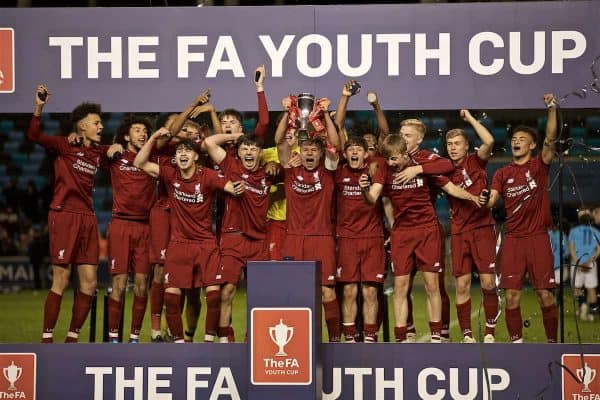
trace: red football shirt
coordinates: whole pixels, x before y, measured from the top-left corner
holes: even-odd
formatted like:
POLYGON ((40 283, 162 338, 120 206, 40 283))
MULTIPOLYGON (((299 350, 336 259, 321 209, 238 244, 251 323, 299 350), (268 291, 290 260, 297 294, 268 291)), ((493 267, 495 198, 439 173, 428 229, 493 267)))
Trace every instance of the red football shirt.
POLYGON ((227 180, 218 176, 216 172, 210 169, 197 167, 195 174, 189 179, 182 178, 178 168, 164 164, 159 169, 160 173, 159 178, 165 185, 168 193, 169 205, 171 210, 170 217, 171 240, 199 240, 215 238, 212 229, 212 211, 214 194, 216 190, 223 190, 227 180))
POLYGON ((94 184, 94 178, 99 167, 106 168, 108 160, 106 153, 109 146, 101 145, 94 145, 90 147, 80 146, 70 146, 67 137, 49 136, 42 133, 40 125, 40 117, 33 116, 28 129, 28 139, 58 154, 54 164, 55 179, 53 199, 49 207, 54 210, 61 210, 89 214, 94 214, 92 199, 92 191, 94 184))
POLYGON ((156 180, 144 172, 133 165, 136 154, 126 149, 120 158, 111 162, 110 167, 111 180, 113 188, 113 205, 112 210, 113 216, 118 217, 135 220, 147 220, 151 209, 155 199, 155 194, 156 180))
POLYGON ((518 165, 513 162, 497 170, 492 181, 492 189, 497 190, 504 200, 507 218, 505 229, 507 235, 520 237, 547 231, 552 226, 552 222, 549 193, 547 189, 550 166, 544 163, 541 154, 522 165, 518 165))
POLYGON ((255 239, 264 239, 266 235, 267 212, 269 204, 269 192, 272 182, 272 178, 266 175, 263 168, 260 168, 255 171, 249 171, 245 169, 239 159, 228 154, 219 165, 220 169, 224 172, 228 180, 235 181, 243 181, 246 186, 245 192, 239 197, 227 195, 225 199, 225 210, 223 218, 221 232, 242 232, 248 236, 255 239))
POLYGON ((359 237, 383 237, 383 226, 380 202, 373 206, 366 202, 359 184, 359 179, 362 174, 368 173, 370 163, 377 163, 378 167, 372 179, 372 183, 377 183, 384 184, 385 176, 385 164, 382 159, 374 160, 369 158, 365 166, 360 169, 352 169, 346 164, 338 168, 335 175, 337 212, 336 225, 336 235, 340 237, 354 238, 359 237))
MULTIPOLYGON (((494 221, 490 210, 484 207, 480 208, 470 201, 459 199, 449 195, 447 196, 451 209, 451 230, 453 234, 469 231, 484 226, 494 225, 494 221)), ((451 182, 472 194, 478 196, 483 189, 487 189, 488 185, 486 170, 487 161, 481 159, 475 154, 468 154, 460 165, 447 177, 451 182)))
POLYGON ((335 185, 334 178, 334 172, 327 170, 322 163, 318 168, 312 171, 308 171, 302 166, 284 169, 284 182, 286 202, 287 233, 320 236, 328 236, 334 234, 332 216, 335 185))

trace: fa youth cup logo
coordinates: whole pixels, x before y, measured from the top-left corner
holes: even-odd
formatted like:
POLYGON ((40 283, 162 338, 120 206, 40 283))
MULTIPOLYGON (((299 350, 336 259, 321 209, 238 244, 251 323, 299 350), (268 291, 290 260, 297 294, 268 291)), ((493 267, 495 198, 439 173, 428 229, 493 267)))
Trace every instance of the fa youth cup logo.
POLYGON ((280 323, 274 326, 269 327, 269 335, 271 339, 278 347, 278 352, 274 355, 280 357, 284 357, 288 355, 284 350, 284 346, 288 344, 291 340, 294 334, 294 328, 286 325, 282 321, 280 318, 280 323))
POLYGON ((18 381, 22 374, 23 369, 14 364, 14 360, 8 367, 3 368, 3 374, 4 378, 8 381, 10 385, 9 384, 8 390, 14 391, 18 389, 15 385, 15 382, 18 381))
POLYGON ((589 388, 590 383, 595 379, 596 375, 596 370, 589 367, 586 361, 584 368, 580 368, 576 370, 576 374, 579 379, 583 384, 584 388, 580 391, 588 393, 592 391, 589 388))

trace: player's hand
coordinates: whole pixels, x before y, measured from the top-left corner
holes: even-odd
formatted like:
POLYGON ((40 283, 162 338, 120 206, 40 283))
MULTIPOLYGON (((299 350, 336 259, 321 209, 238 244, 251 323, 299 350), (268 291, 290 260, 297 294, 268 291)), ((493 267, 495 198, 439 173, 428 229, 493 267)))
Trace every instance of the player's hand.
POLYGON ((41 84, 37 86, 35 96, 35 105, 37 106, 41 106, 45 105, 48 101, 51 94, 48 90, 46 86, 43 84, 41 84))
POLYGON ((272 161, 268 161, 263 167, 266 175, 271 176, 276 176, 279 174, 280 170, 280 164, 272 161))
POLYGON ((288 161, 288 167, 292 168, 299 167, 301 164, 301 158, 299 154, 300 153, 293 151, 290 158, 288 161))
POLYGON ((245 191, 246 187, 246 185, 244 181, 234 181, 236 182, 232 182, 235 196, 240 196, 245 191))
POLYGON ((215 108, 213 104, 209 102, 207 102, 203 104, 195 107, 189 115, 190 119, 194 119, 195 118, 201 114, 206 112, 210 112, 215 111, 215 108))
POLYGON ((345 83, 343 88, 342 91, 342 96, 344 96, 349 97, 359 93, 360 92, 360 88, 359 88, 353 93, 352 91, 352 87, 358 82, 355 80, 350 80, 345 83))
POLYGON ((207 89, 203 91, 194 99, 193 105, 198 106, 202 105, 208 102, 210 98, 210 89, 207 89))
POLYGON ((292 103, 291 99, 289 96, 282 99, 282 106, 284 110, 285 111, 289 111, 290 108, 292 103))
POLYGON ((159 139, 157 138, 166 138, 170 139, 172 136, 171 132, 170 131, 167 127, 162 127, 155 131, 154 134, 150 137, 151 141, 153 138, 159 139))
POLYGON ((392 181, 396 184, 402 184, 406 183, 417 176, 420 172, 420 170, 418 166, 409 166, 398 172, 394 175, 394 181, 392 181))
POLYGON ((371 106, 374 106, 378 104, 378 98, 376 92, 372 91, 368 91, 367 94, 367 100, 371 106))
POLYGON ((487 206, 488 203, 490 198, 490 193, 487 189, 483 189, 485 190, 482 190, 478 198, 478 203, 480 207, 484 207, 487 206))
POLYGON ((328 98, 323 98, 318 101, 318 105, 319 109, 325 112, 327 112, 331 102, 328 98))
POLYGON ((367 174, 362 174, 359 178, 359 185, 363 190, 367 190, 370 188, 371 184, 371 179, 369 175, 367 174))
POLYGON ((256 74, 260 73, 258 80, 255 80, 255 84, 257 88, 257 89, 262 90, 264 85, 264 83, 266 76, 266 72, 264 64, 263 64, 256 68, 255 72, 255 76, 257 75, 256 74))
POLYGON ((558 106, 558 102, 554 95, 555 94, 547 93, 543 95, 543 100, 547 107, 548 108, 555 108, 558 106))
POLYGON ((479 196, 474 195, 470 195, 470 201, 474 203, 475 204, 477 208, 481 208, 485 205, 482 205, 480 201, 481 197, 481 195, 479 196))
POLYGON ((107 157, 110 159, 118 159, 122 154, 124 150, 122 145, 117 143, 114 143, 108 148, 107 153, 107 157))
POLYGON ((469 122, 473 120, 474 118, 470 112, 466 109, 461 109, 459 113, 461 118, 466 122, 469 122))
POLYGON ((69 145, 74 146, 81 146, 79 145, 83 144, 83 137, 74 132, 73 132, 69 134, 67 138, 69 145))

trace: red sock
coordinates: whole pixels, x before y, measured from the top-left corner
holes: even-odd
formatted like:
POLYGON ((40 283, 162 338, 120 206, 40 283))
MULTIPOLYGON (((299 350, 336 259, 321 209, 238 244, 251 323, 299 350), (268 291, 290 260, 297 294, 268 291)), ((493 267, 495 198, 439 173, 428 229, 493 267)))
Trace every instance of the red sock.
POLYGON ((207 308, 205 324, 205 334, 217 336, 218 324, 220 313, 220 290, 206 292, 206 304, 207 308))
POLYGON ((470 299, 465 302, 461 304, 456 304, 458 322, 463 336, 467 336, 472 337, 471 320, 471 301, 470 299))
POLYGON ((183 342, 183 325, 180 310, 181 295, 166 292, 164 295, 164 299, 166 307, 166 318, 168 326, 171 332, 172 337, 174 342, 183 342))
POLYGON ((86 319, 90 309, 93 298, 93 296, 84 293, 78 290, 73 306, 72 311, 72 316, 70 325, 69 330, 66 341, 68 343, 77 342, 79 332, 86 319))
POLYGON ((109 296, 108 299, 108 316, 109 338, 114 339, 118 338, 119 326, 122 313, 122 302, 115 300, 109 296))
POLYGON ((53 343, 53 331, 57 321, 60 309, 62 299, 62 295, 60 295, 50 290, 47 295, 44 308, 43 326, 42 343, 53 343))
POLYGON ((439 273, 439 283, 441 299, 442 304, 441 315, 441 320, 442 324, 441 329, 441 336, 447 339, 451 336, 449 335, 450 317, 450 300, 447 292, 445 288, 445 275, 444 271, 439 273))
POLYGON ((378 328, 377 324, 366 324, 365 322, 364 327, 364 342, 366 343, 370 343, 377 342, 377 336, 378 328))
POLYGON ((440 321, 429 321, 430 330, 431 334, 431 340, 434 341, 439 341, 441 340, 442 322, 440 321))
POLYGON ((341 334, 340 329, 340 313, 338 304, 337 299, 327 302, 323 302, 323 306, 325 314, 325 319, 328 331, 329 337, 329 342, 339 342, 341 334))
POLYGON ((396 342, 404 342, 406 339, 406 332, 407 334, 406 326, 401 326, 403 327, 394 327, 394 331, 395 339, 396 342))
POLYGON ((346 342, 352 342, 356 340, 357 332, 356 326, 355 323, 343 323, 342 326, 342 332, 346 342))
POLYGON ((157 283, 153 281, 151 285, 150 292, 150 298, 151 320, 151 329, 158 331, 161 329, 161 316, 163 308, 164 300, 164 285, 161 283, 157 283))
POLYGON ((496 289, 482 289, 484 310, 486 319, 486 324, 485 335, 490 334, 494 335, 495 333, 496 320, 498 316, 499 312, 499 302, 497 293, 496 289))
POLYGON ((505 309, 505 318, 510 340, 514 341, 522 339, 522 328, 523 324, 520 307, 512 309, 505 309))
POLYGON ((234 330, 232 326, 229 326, 228 329, 228 335, 227 333, 228 338, 228 342, 233 343, 235 343, 235 334, 234 330))
POLYGON ((130 338, 138 339, 139 337, 146 309, 147 303, 147 297, 134 296, 134 302, 132 306, 131 334, 130 338))
POLYGON ((545 331, 547 338, 548 343, 557 343, 558 318, 558 312, 556 304, 551 305, 546 307, 542 307, 541 309, 543 317, 543 322, 545 331))

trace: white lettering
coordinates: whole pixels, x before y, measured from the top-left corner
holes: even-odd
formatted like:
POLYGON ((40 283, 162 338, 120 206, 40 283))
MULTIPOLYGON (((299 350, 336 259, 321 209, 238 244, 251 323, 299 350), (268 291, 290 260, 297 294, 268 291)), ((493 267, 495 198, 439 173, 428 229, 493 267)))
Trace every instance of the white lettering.
POLYGON ((196 380, 197 375, 211 375, 211 367, 187 367, 187 400, 196 400, 196 388, 208 388, 208 381, 204 380, 200 381, 196 380))
POLYGON ((426 34, 422 33, 417 33, 415 36, 415 75, 420 76, 426 76, 426 59, 435 59, 439 60, 438 67, 438 74, 441 76, 450 75, 450 33, 438 33, 439 48, 435 49, 428 49, 426 43, 426 34))
POLYGON ((332 46, 327 37, 317 34, 311 34, 303 37, 298 41, 297 48, 297 67, 300 73, 308 77, 322 77, 330 71, 332 64, 332 46), (308 64, 308 48, 312 45, 317 46, 320 51, 320 62, 315 68, 308 64))
POLYGON ((394 392, 394 400, 403 400, 403 368, 394 368, 394 378, 390 380, 385 379, 385 368, 376 368, 375 373, 375 384, 376 392, 375 399, 381 399, 385 398, 385 389, 392 389, 394 392))
POLYGON ((60 74, 61 79, 72 79, 72 47, 77 46, 83 46, 83 37, 49 37, 49 46, 60 46, 60 74))
POLYGON ((332 369, 332 392, 328 393, 323 392, 322 400, 336 400, 340 397, 342 392, 341 373, 341 368, 336 367, 332 369))
POLYGON ((280 48, 276 48, 270 36, 268 35, 259 35, 259 39, 263 45, 264 49, 271 60, 271 77, 282 77, 283 61, 296 35, 285 35, 279 47, 280 48))
POLYGON ((565 59, 572 59, 577 58, 584 54, 587 45, 585 36, 581 32, 575 31, 552 31, 552 74, 558 74, 563 73, 565 59), (565 49, 564 41, 569 41, 574 42, 574 46, 569 49, 565 49))
POLYGON ((484 42, 490 42, 494 48, 500 48, 504 47, 504 43, 502 37, 496 33, 492 32, 480 32, 472 37, 469 43, 469 66, 474 72, 480 75, 493 75, 499 72, 503 68, 504 60, 499 58, 493 59, 492 63, 487 65, 483 65, 481 58, 481 44, 484 42))
POLYGON ((543 68, 545 61, 545 32, 537 31, 534 34, 534 43, 533 48, 534 52, 533 61, 528 65, 523 65, 521 58, 521 32, 510 32, 509 37, 509 43, 510 47, 509 52, 509 61, 512 69, 519 74, 526 75, 530 75, 538 72, 543 68))
POLYGON ((98 79, 98 71, 99 63, 106 62, 110 64, 111 68, 111 78, 122 78, 122 37, 111 37, 111 50, 108 52, 99 52, 98 43, 98 37, 88 37, 87 50, 88 74, 88 79, 98 79))
POLYGON ((351 77, 359 77, 368 73, 372 65, 372 34, 361 34, 361 50, 360 63, 356 68, 349 65, 349 51, 348 35, 344 34, 345 35, 338 35, 337 40, 337 62, 339 71, 346 76, 351 77))
POLYGON ((103 391, 103 386, 104 382, 103 379, 104 375, 112 375, 112 367, 86 367, 85 372, 86 375, 94 375, 94 396, 93 400, 104 400, 103 391))
POLYGON ((129 388, 133 388, 134 400, 143 400, 143 382, 144 374, 143 367, 134 367, 134 375, 133 379, 126 379, 124 375, 125 375, 125 367, 115 367, 115 400, 125 400, 125 389, 129 387, 129 388))
POLYGON ((434 393, 430 393, 428 390, 427 380, 428 376, 434 376, 437 381, 441 381, 445 380, 445 376, 443 371, 440 369, 431 367, 421 370, 418 376, 418 393, 420 397, 424 400, 441 400, 444 398, 446 390, 442 389, 437 389, 434 393))
POLYGON ((465 394, 460 393, 459 386, 459 368, 450 368, 450 387, 449 387, 451 398, 455 400, 474 400, 477 396, 478 387, 477 386, 478 374, 476 368, 469 368, 468 387, 468 392, 465 394))
POLYGON ((204 52, 194 53, 190 52, 189 46, 200 45, 207 45, 207 36, 177 36, 177 48, 178 70, 177 78, 189 78, 189 62, 204 62, 204 52))
POLYGON ((148 400, 171 400, 172 398, 171 393, 158 393, 157 390, 159 388, 170 388, 170 379, 158 379, 158 375, 172 375, 172 367, 148 367, 148 381, 147 386, 148 396, 148 400))
POLYGON ((230 368, 224 367, 220 368, 213 387, 209 400, 219 400, 221 395, 225 396, 229 396, 232 400, 239 400, 241 399, 232 374, 230 368))
POLYGON ((128 78, 159 78, 159 69, 154 68, 152 69, 143 69, 139 66, 141 62, 156 62, 156 52, 140 52, 140 46, 159 46, 159 36, 150 36, 148 37, 128 37, 128 78))
POLYGON ((241 78, 245 77, 244 71, 239 58, 235 45, 231 36, 219 36, 217 43, 206 74, 206 78, 215 78, 219 70, 230 70, 233 72, 233 76, 237 78, 241 78), (224 55, 227 57, 227 61, 223 60, 224 55))
POLYGON ((411 39, 409 34, 376 34, 376 43, 385 43, 387 46, 387 60, 388 64, 387 69, 387 76, 399 76, 399 66, 400 62, 399 55, 399 51, 400 43, 410 43, 411 39))
POLYGON ((489 400, 493 398, 492 392, 505 390, 509 386, 510 382, 510 375, 506 370, 498 368, 488 368, 487 371, 490 383, 488 388, 485 372, 482 373, 483 389, 483 400, 489 400), (495 381, 494 377, 498 377, 501 379, 496 383, 492 383, 495 381))
POLYGON ((363 400, 363 375, 371 375, 372 373, 371 368, 345 368, 345 375, 354 375, 354 400, 363 400))

